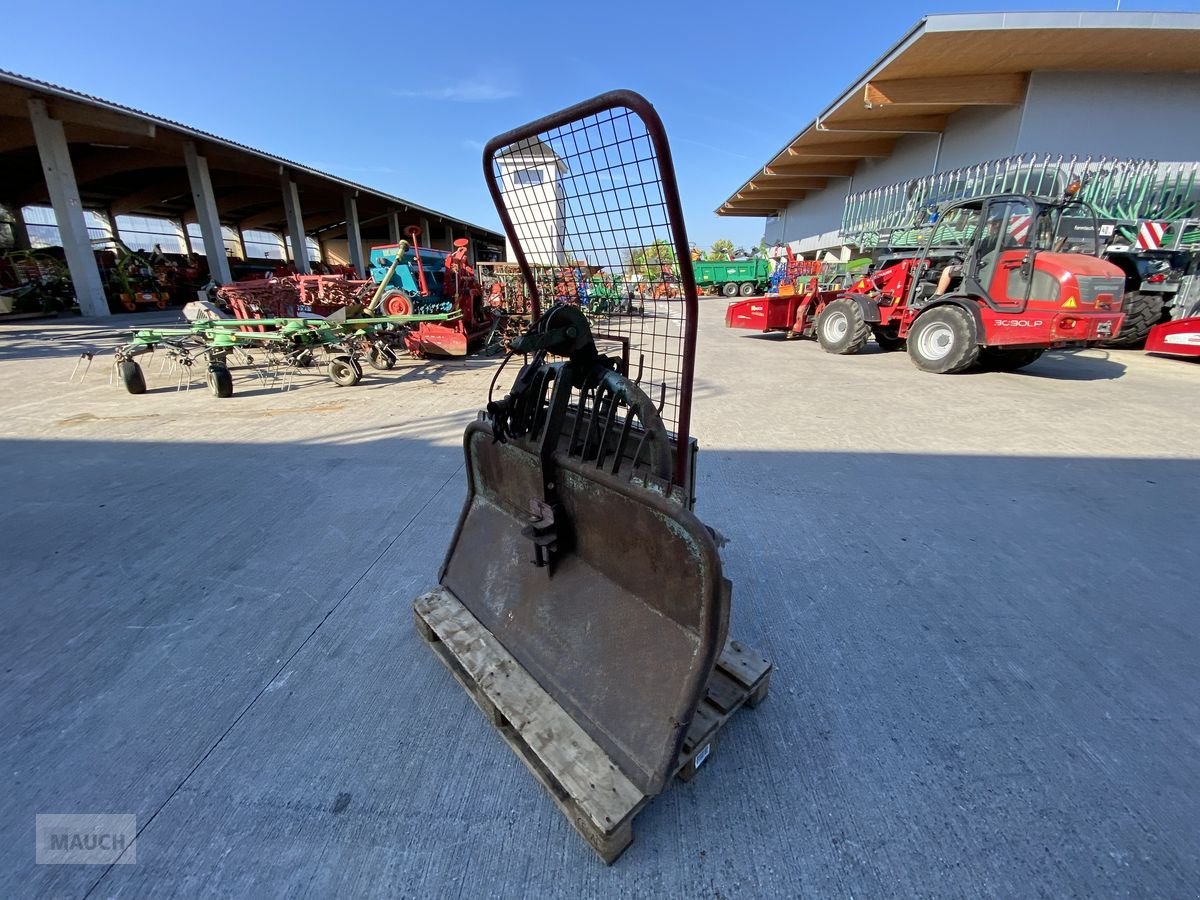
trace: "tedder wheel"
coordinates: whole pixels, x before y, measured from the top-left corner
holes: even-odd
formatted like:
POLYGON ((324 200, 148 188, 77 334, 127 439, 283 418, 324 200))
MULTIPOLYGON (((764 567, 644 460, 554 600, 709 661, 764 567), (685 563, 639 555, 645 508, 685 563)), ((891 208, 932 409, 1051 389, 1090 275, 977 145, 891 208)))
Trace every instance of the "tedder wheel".
POLYGON ((142 368, 135 360, 125 360, 119 363, 118 368, 121 380, 129 394, 142 394, 146 392, 146 384, 142 368))
POLYGON ((368 354, 368 362, 374 369, 382 371, 390 370, 395 366, 396 358, 394 351, 387 347, 372 346, 368 354))
POLYGON ((349 356, 342 355, 333 357, 329 360, 328 369, 330 379, 339 386, 354 386, 361 380, 362 371, 349 356))
POLYGON ((224 365, 217 363, 213 363, 208 368, 206 375, 206 382, 213 395, 219 398, 227 398, 233 395, 233 382, 230 370, 224 365))
POLYGON ((869 340, 871 332, 865 321, 862 309, 858 302, 849 298, 838 298, 829 303, 818 316, 816 322, 817 337, 821 347, 827 352, 842 355, 856 354, 869 340))
POLYGON ((898 337, 888 329, 876 327, 872 329, 873 335, 876 342, 882 351, 886 352, 890 352, 903 349, 905 345, 905 340, 898 337))
POLYGON ((1044 348, 1019 348, 1009 349, 990 347, 981 348, 979 359, 979 364, 985 370, 1001 372, 1013 372, 1031 364, 1040 358, 1044 352, 1044 348))
POLYGON ((1161 321, 1164 302, 1161 297, 1145 293, 1133 292, 1126 295, 1124 306, 1125 316, 1118 334, 1112 338, 1103 342, 1101 346, 1117 348, 1134 348, 1142 345, 1151 328, 1161 321))
POLYGON ((948 374, 962 371, 974 364, 980 353, 975 323, 968 311, 956 306, 938 306, 920 315, 911 327, 907 340, 907 349, 913 363, 922 370, 937 374, 948 374))
POLYGON ((725 297, 730 298, 737 296, 739 292, 739 286, 734 282, 728 282, 721 286, 721 292, 725 297))
POLYGON ((755 292, 755 286, 753 282, 743 282, 739 288, 739 294, 743 297, 747 297, 752 296, 755 292))

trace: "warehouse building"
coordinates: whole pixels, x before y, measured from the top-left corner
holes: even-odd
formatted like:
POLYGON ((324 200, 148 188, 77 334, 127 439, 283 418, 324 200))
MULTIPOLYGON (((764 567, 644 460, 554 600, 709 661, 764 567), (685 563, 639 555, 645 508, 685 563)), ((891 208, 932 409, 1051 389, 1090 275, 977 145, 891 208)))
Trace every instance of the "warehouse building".
POLYGON ((845 200, 850 194, 1004 157, 1028 153, 1083 158, 1115 157, 1175 161, 1200 159, 1200 13, 1062 12, 930 15, 914 27, 715 210, 719 215, 766 217, 765 239, 768 244, 787 243, 795 252, 832 251, 847 256, 839 231, 845 200))
POLYGON ((96 252, 117 242, 131 249, 204 257, 214 281, 226 284, 240 271, 268 271, 285 264, 304 274, 320 263, 347 265, 364 274, 370 246, 397 242, 410 225, 422 228, 421 245, 448 250, 456 238, 469 237, 474 258, 501 259, 505 241, 500 233, 399 198, 153 115, 16 74, 0 71, 0 252, 60 247, 82 312, 86 315, 110 314, 96 252))

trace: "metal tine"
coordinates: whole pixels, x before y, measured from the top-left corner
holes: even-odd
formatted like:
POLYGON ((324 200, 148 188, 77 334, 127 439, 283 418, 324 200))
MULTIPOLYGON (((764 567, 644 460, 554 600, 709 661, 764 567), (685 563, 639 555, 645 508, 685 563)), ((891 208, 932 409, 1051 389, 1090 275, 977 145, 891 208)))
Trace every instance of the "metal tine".
POLYGON ((635 385, 640 385, 643 372, 643 368, 645 357, 645 353, 639 353, 637 372, 637 376, 633 380, 635 385))
POLYGON ((567 452, 569 456, 574 455, 579 433, 586 409, 587 396, 590 389, 586 384, 580 391, 576 411, 572 428, 567 447, 567 452))
POLYGON ((84 351, 77 360, 69 378, 69 383, 74 383, 76 374, 80 366, 85 359, 87 360, 87 365, 79 379, 81 384, 86 378, 95 354, 94 351, 84 351))
POLYGON ((661 415, 665 404, 666 386, 664 381, 660 388, 660 398, 658 404, 656 404, 656 411, 661 415))
POLYGON ((650 430, 643 429, 641 438, 638 443, 633 456, 631 470, 635 470, 639 464, 643 449, 650 438, 650 430))
POLYGON ((581 459, 587 460, 592 446, 593 436, 596 432, 596 428, 601 414, 601 405, 604 397, 608 396, 608 392, 602 395, 598 386, 594 394, 592 411, 590 416, 581 451, 581 459))
POLYGON ((608 415, 603 429, 600 436, 600 441, 597 450, 597 459, 596 466, 598 469, 603 467, 603 463, 606 456, 605 448, 608 442, 609 436, 612 432, 619 406, 618 398, 615 392, 612 392, 608 410, 608 415))
POLYGON ((548 424, 550 407, 561 376, 556 370, 543 370, 539 374, 538 394, 539 401, 533 411, 532 419, 530 423, 529 432, 533 439, 539 439, 548 424))
POLYGON ((615 450, 615 455, 611 473, 615 475, 619 471, 623 458, 626 443, 632 428, 633 420, 633 412, 632 408, 628 408, 625 416, 620 434, 615 450))

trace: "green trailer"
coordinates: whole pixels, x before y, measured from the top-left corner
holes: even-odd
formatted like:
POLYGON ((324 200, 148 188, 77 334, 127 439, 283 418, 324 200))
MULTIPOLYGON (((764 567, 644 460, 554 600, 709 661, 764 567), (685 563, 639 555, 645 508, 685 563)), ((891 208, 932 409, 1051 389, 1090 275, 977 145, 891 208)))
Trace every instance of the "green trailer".
POLYGON ((741 296, 745 297, 765 293, 769 287, 773 268, 770 260, 763 257, 733 260, 698 261, 692 262, 696 283, 698 289, 713 288, 719 293, 727 297, 741 296))

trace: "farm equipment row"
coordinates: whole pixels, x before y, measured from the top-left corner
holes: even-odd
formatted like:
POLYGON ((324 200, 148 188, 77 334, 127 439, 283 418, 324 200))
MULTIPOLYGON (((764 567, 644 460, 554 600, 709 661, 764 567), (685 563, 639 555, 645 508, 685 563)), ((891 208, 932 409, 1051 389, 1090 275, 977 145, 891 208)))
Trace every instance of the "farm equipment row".
POLYGON ((215 318, 198 319, 188 327, 138 329, 129 341, 115 350, 115 371, 129 394, 146 393, 145 374, 137 358, 163 349, 170 364, 179 371, 181 379, 197 365, 205 366, 205 380, 215 397, 226 398, 233 394, 232 362, 254 365, 252 352, 264 354, 270 368, 287 370, 290 380, 298 370, 313 369, 324 372, 336 385, 349 387, 363 378, 362 359, 379 371, 393 368, 400 353, 404 352, 409 330, 423 325, 451 323, 459 317, 458 312, 429 315, 315 319, 309 318, 265 318, 250 320, 215 318))
POLYGON ((1122 301, 1126 277, 1118 267, 1097 257, 1097 224, 1090 206, 1076 199, 1003 194, 955 203, 937 211, 922 231, 923 243, 882 255, 879 271, 861 277, 849 289, 822 291, 813 277, 806 292, 797 296, 760 298, 731 304, 726 313, 727 327, 785 331, 789 337, 816 337, 825 351, 841 355, 858 353, 872 336, 884 351, 905 348, 916 367, 938 374, 961 372, 974 365, 1010 372, 1035 362, 1047 348, 1095 345, 1118 334, 1123 320, 1122 301))
POLYGON ((1154 352, 1169 352, 1164 346, 1187 355, 1200 355, 1200 349, 1188 350, 1178 336, 1200 330, 1200 321, 1167 329, 1167 324, 1200 317, 1200 171, 1198 162, 1020 156, 995 160, 862 192, 847 198, 841 230, 843 240, 864 249, 885 248, 892 253, 919 247, 940 206, 1004 191, 1055 197, 1072 196, 1093 208, 1097 220, 1098 256, 1117 267, 1124 278, 1125 316, 1120 332, 1102 342, 1109 347, 1136 347, 1146 342, 1152 328, 1162 325, 1163 331, 1146 347, 1154 352))

